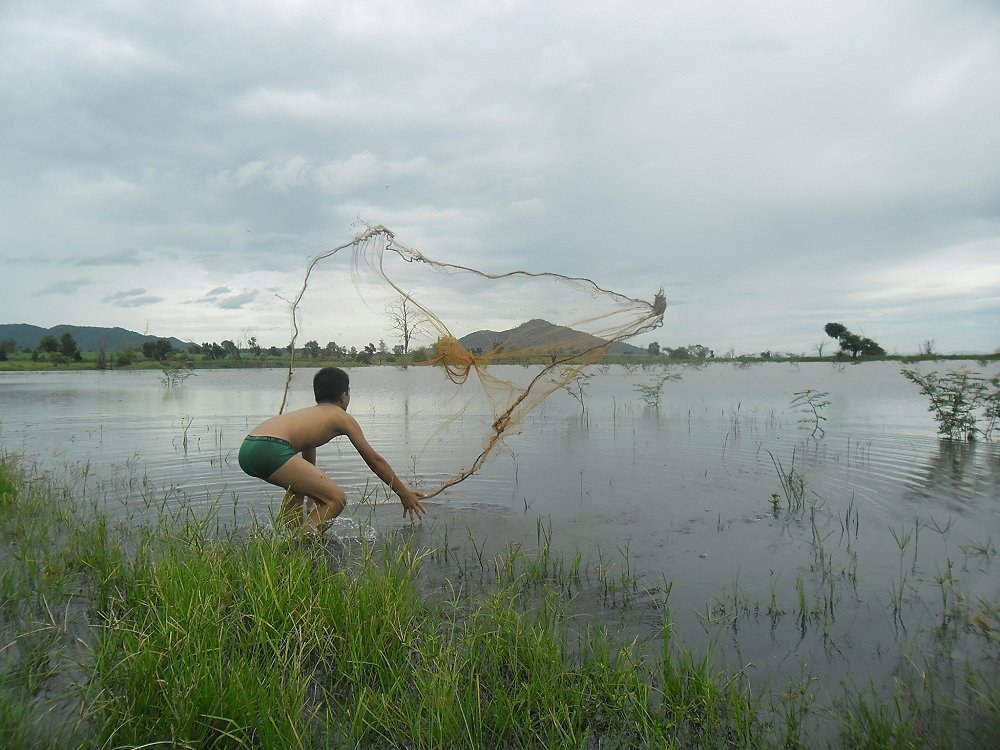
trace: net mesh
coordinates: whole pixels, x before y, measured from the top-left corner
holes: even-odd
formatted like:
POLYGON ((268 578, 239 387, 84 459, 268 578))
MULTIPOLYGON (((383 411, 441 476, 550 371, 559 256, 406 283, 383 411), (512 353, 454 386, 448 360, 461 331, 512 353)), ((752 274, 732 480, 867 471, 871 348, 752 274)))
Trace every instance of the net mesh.
POLYGON ((385 336, 401 341, 407 365, 435 367, 450 381, 450 395, 420 410, 425 445, 459 430, 463 446, 475 446, 469 453, 454 456, 454 466, 423 478, 421 489, 431 497, 477 473, 509 435, 516 434, 526 416, 552 394, 574 380, 584 368, 612 352, 627 339, 661 325, 667 302, 661 288, 650 301, 635 299, 604 288, 587 278, 516 270, 495 274, 435 260, 401 243, 386 226, 368 227, 348 242, 310 258, 301 289, 291 303, 292 332, 288 373, 279 412, 285 411, 295 368, 302 357, 298 344, 303 338, 326 339, 342 336, 382 339, 379 349, 369 344, 364 355, 376 362, 400 359, 386 356, 385 336), (478 418, 465 419, 470 407, 478 418), (411 349, 413 343, 426 340, 427 344, 411 349), (434 299, 436 312, 425 302, 434 299), (461 340, 452 330, 460 326, 461 340), (470 438, 470 429, 481 433, 470 438))

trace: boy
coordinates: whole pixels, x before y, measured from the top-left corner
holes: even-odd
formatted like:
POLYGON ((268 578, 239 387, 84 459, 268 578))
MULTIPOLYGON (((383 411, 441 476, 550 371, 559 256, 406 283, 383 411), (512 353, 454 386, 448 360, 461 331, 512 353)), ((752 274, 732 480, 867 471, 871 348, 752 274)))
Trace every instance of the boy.
POLYGON ((244 440, 239 452, 239 465, 246 473, 287 490, 280 514, 287 524, 301 518, 304 496, 315 501, 315 507, 308 515, 307 535, 321 534, 327 524, 342 512, 346 504, 346 493, 316 465, 316 448, 341 435, 347 436, 371 470, 397 494, 403 506, 403 513, 412 519, 422 516, 425 511, 420 501, 426 494, 410 488, 400 480, 386 460, 368 443, 358 423, 347 411, 350 398, 349 378, 347 372, 335 367, 325 367, 314 376, 313 385, 316 405, 269 418, 252 430, 244 440))

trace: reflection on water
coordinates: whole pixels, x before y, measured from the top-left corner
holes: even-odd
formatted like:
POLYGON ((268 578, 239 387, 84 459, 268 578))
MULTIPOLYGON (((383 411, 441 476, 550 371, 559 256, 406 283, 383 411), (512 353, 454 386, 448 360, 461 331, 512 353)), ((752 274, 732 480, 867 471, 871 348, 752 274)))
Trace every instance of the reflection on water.
POLYGON ((996 501, 996 489, 1000 484, 1000 455, 995 444, 940 439, 936 450, 907 479, 908 497, 933 501, 954 512, 961 514, 967 512, 969 503, 980 504, 996 501))
MULTIPOLYGON (((713 639, 724 652, 766 674, 795 676, 803 663, 823 666, 830 680, 893 668, 884 657, 953 615, 941 610, 962 598, 996 600, 995 542, 1000 536, 1000 445, 941 441, 923 398, 891 362, 842 367, 774 363, 745 368, 719 364, 682 370, 682 379, 666 384, 658 410, 644 405, 635 388, 653 376, 641 368, 593 367, 583 403, 559 391, 537 409, 482 472, 430 502, 429 518, 411 533, 430 546, 449 528, 453 539, 475 539, 482 555, 499 554, 512 540, 528 549, 537 545, 539 518, 552 525, 552 542, 570 557, 582 549, 597 566, 622 566, 623 550, 646 587, 670 580, 674 625, 691 644, 713 639), (790 401, 805 388, 827 393, 825 435, 811 437, 790 401), (778 475, 778 465, 801 480, 801 500, 791 508, 778 475), (961 589, 941 572, 961 569, 961 589)), ((201 371, 177 388, 164 388, 155 372, 0 373, 0 447, 67 475, 125 513, 177 503, 230 504, 232 524, 267 517, 279 501, 277 490, 241 474, 234 457, 243 435, 280 405, 285 372, 277 370, 201 371)), ((369 439, 407 480, 433 487, 476 455, 493 416, 479 404, 471 404, 460 420, 436 431, 433 418, 450 398, 447 379, 429 368, 366 368, 352 371, 353 409, 369 439)), ((340 438, 319 450, 319 463, 356 498, 378 484, 351 446, 340 438)), ((387 530, 402 527, 398 505, 356 508, 336 528, 343 537, 365 532, 372 517, 387 530)), ((298 373, 290 408, 310 403, 309 372, 298 373)), ((510 368, 504 377, 530 377, 529 368, 510 368)), ((636 627, 643 628, 642 607, 636 607, 636 627)))

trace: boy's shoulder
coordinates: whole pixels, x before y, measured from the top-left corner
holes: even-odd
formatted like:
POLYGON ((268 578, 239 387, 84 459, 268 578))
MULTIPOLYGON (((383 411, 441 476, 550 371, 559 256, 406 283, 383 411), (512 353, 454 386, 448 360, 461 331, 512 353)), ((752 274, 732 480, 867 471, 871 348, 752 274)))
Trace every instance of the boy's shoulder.
POLYGON ((331 403, 321 402, 298 410, 298 412, 304 416, 321 416, 324 418, 333 419, 338 418, 346 414, 345 410, 339 406, 331 403))
POLYGON ((292 421, 300 422, 335 421, 341 419, 345 412, 335 405, 323 403, 313 405, 299 408, 286 414, 285 418, 292 421))
POLYGON ((338 405, 327 403, 320 403, 302 410, 306 419, 322 421, 332 425, 350 424, 355 422, 354 418, 348 414, 348 412, 338 405))

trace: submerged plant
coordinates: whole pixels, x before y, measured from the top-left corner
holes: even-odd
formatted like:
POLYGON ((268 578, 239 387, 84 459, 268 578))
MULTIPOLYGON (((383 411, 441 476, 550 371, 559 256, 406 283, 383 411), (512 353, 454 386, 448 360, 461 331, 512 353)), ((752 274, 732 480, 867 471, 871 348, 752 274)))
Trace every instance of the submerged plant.
MULTIPOLYGON (((805 483, 803 475, 794 467, 794 452, 790 468, 786 471, 780 460, 769 451, 767 451, 775 468, 790 511, 796 511, 803 508, 805 495, 805 483)), ((772 496, 772 508, 776 511, 779 503, 776 499, 776 492, 772 496)))
MULTIPOLYGON (((563 386, 563 390, 570 394, 581 406, 582 414, 586 417, 586 389, 593 374, 579 370, 576 375, 563 386)), ((563 367, 559 374, 560 380, 570 376, 574 368, 568 367, 563 367)))
POLYGON ((830 401, 826 398, 829 394, 825 392, 808 389, 793 393, 792 407, 798 407, 800 412, 804 415, 798 422, 812 428, 811 435, 815 437, 817 433, 825 434, 825 430, 820 426, 827 418, 820 413, 824 408, 830 405, 830 401))
POLYGON ((967 371, 949 372, 940 377, 936 371, 925 374, 903 368, 901 374, 919 387, 921 392, 930 399, 929 409, 937 422, 939 434, 949 438, 973 440, 978 434, 989 441, 1000 419, 1000 375, 989 379, 967 371), (980 418, 985 419, 985 427, 980 427, 980 418))
POLYGON ((160 366, 162 370, 161 381, 165 387, 171 387, 180 385, 189 377, 195 374, 189 363, 171 362, 161 362, 160 366))
POLYGON ((669 381, 678 380, 682 377, 680 374, 664 370, 659 374, 653 377, 649 383, 643 384, 638 383, 634 385, 634 389, 639 393, 640 397, 646 405, 654 409, 658 409, 664 384, 669 381))

